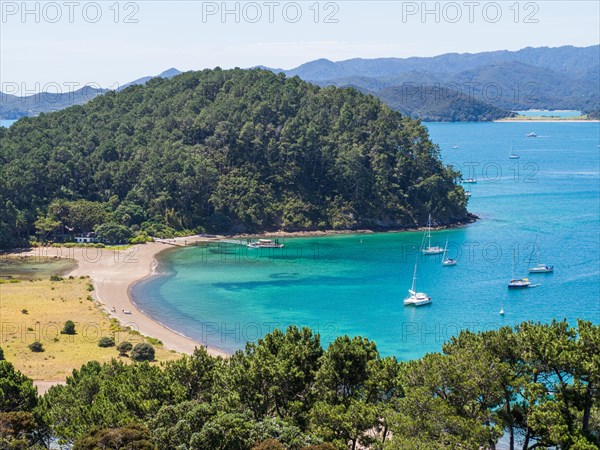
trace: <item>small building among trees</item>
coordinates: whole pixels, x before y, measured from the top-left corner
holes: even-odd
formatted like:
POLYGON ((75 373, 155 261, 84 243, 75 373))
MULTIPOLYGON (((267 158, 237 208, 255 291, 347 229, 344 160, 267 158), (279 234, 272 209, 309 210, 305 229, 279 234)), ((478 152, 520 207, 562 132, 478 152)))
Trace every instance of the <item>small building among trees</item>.
POLYGON ((91 232, 89 233, 84 233, 80 235, 75 236, 74 238, 77 243, 94 243, 98 242, 98 240, 95 233, 91 232))

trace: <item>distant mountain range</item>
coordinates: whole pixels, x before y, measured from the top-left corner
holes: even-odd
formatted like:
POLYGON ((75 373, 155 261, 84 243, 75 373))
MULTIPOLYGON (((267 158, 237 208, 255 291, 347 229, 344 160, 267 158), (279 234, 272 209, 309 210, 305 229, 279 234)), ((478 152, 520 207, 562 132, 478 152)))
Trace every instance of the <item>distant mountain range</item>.
MULTIPOLYGON (((430 57, 356 59, 335 62, 325 59, 312 61, 290 70, 277 69, 260 66, 256 67, 291 76, 296 76, 322 86, 353 87, 362 92, 373 94, 404 114, 430 121, 482 121, 508 117, 516 110, 537 109, 572 109, 586 111, 598 111, 600 103, 600 45, 587 47, 527 48, 517 51, 498 51, 469 54, 454 53, 430 57)), ((68 106, 84 103, 107 91, 87 87, 70 94, 38 94, 28 97, 18 97, 0 93, 0 119, 12 119, 62 109, 68 106)), ((179 70, 171 68, 155 77, 168 78, 181 74, 179 70)), ((146 76, 116 89, 121 90, 132 85, 145 83, 154 77, 146 76)))
POLYGON ((144 84, 153 78, 164 78, 169 79, 182 73, 182 72, 175 68, 170 68, 155 76, 148 76, 140 78, 117 88, 117 92, 133 85, 139 85, 144 84))
POLYGON ((497 51, 472 54, 446 54, 434 57, 356 59, 335 62, 325 59, 311 61, 291 70, 269 69, 322 85, 349 86, 374 94, 401 112, 427 120, 489 120, 510 115, 509 111, 529 109, 571 109, 588 111, 598 109, 600 92, 600 45, 582 48, 567 46, 552 48, 527 48, 517 51, 497 51))
MULTIPOLYGON (((83 104, 108 91, 108 89, 99 89, 88 86, 86 86, 78 90, 70 92, 58 93, 44 92, 22 97, 0 92, 0 119, 7 120, 14 120, 22 117, 35 116, 44 113, 61 110, 70 106, 83 104)), ((155 76, 149 76, 138 79, 128 83, 116 89, 118 91, 122 90, 129 86, 143 84, 155 77, 166 78, 171 78, 181 73, 178 69, 171 68, 155 76)))
POLYGON ((71 92, 60 93, 44 92, 22 97, 0 92, 0 119, 5 120, 14 120, 22 117, 35 116, 44 113, 61 110, 70 106, 83 104, 98 96, 108 91, 105 89, 98 89, 88 86, 82 88, 71 92))

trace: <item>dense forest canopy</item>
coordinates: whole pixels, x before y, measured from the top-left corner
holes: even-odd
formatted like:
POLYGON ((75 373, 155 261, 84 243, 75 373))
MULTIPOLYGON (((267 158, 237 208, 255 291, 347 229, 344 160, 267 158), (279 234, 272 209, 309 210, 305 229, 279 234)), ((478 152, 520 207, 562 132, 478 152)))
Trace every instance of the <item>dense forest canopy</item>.
POLYGON ((291 326, 285 333, 277 330, 226 359, 210 357, 202 347, 192 355, 157 366, 146 362, 127 364, 116 360, 102 365, 91 361, 67 379, 67 384, 53 387, 41 398, 37 397, 31 381, 15 370, 8 361, 0 361, 0 447, 42 449, 50 442, 74 443, 73 449, 204 450, 335 450, 367 448, 393 450, 494 449, 500 437, 506 432, 509 450, 553 448, 565 450, 594 450, 600 443, 600 326, 582 321, 572 328, 565 321, 546 324, 527 323, 476 334, 465 330, 444 345, 442 353, 431 353, 416 361, 403 362, 380 355, 374 342, 358 337, 340 336, 324 350, 318 334, 291 326))
MULTIPOLYGON (((460 174, 441 163, 437 147, 428 138, 427 130, 417 122, 393 111, 377 99, 351 89, 321 88, 298 79, 262 70, 213 70, 184 73, 170 80, 158 78, 147 83, 97 97, 85 105, 21 120, 8 129, 1 128, 0 241, 3 246, 13 245, 37 230, 38 236, 49 237, 65 229, 69 208, 89 210, 76 202, 96 202, 94 228, 107 223, 131 228, 132 233, 162 234, 182 230, 221 232, 250 232, 279 229, 292 230, 412 227, 425 222, 430 212, 437 224, 449 224, 467 217, 465 191, 456 183, 460 174), (119 208, 135 210, 137 218, 118 212, 119 208)), ((78 221, 67 230, 93 231, 78 221)))

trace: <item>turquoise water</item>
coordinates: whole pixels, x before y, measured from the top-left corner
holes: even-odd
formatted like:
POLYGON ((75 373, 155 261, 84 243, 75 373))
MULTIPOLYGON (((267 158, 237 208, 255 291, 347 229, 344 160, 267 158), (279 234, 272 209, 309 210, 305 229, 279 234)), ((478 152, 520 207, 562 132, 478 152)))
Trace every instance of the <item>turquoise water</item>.
POLYGON ((582 111, 568 110, 528 110, 524 111, 516 111, 519 115, 533 117, 554 117, 567 118, 578 117, 582 115, 582 111))
POLYGON ((136 284, 132 293, 142 310, 174 329, 207 344, 231 351, 242 347, 246 340, 255 340, 276 326, 284 327, 289 324, 308 325, 320 331, 325 344, 341 334, 364 335, 375 341, 381 353, 409 360, 440 349, 443 342, 463 328, 479 331, 528 320, 585 319, 600 322, 600 174, 599 123, 427 123, 433 141, 440 144, 443 159, 462 169, 465 177, 474 176, 479 183, 464 185, 472 194, 468 208, 482 219, 466 227, 433 232, 433 243, 443 246, 448 238, 450 257, 459 258, 458 266, 443 267, 439 256, 419 257, 418 288, 433 297, 433 304, 418 308, 403 306, 402 301, 411 283, 416 248, 421 244, 423 232, 340 235, 331 237, 286 239, 284 250, 251 250, 243 247, 183 248, 164 253, 159 268, 165 275, 136 284), (513 251, 517 259, 516 276, 525 276, 538 228, 542 262, 556 265, 554 274, 530 275, 541 286, 521 291, 509 291, 506 286, 512 275, 513 251), (512 142, 514 153, 521 155, 519 160, 507 159, 512 142), (533 130, 539 137, 525 138, 533 130))

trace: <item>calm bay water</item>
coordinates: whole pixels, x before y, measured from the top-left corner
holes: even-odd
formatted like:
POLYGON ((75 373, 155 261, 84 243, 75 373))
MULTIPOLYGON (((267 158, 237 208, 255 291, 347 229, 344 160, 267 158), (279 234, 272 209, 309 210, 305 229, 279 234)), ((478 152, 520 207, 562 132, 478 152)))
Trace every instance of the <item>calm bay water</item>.
POLYGON ((8 128, 9 127, 14 123, 17 121, 15 120, 0 120, 0 127, 4 127, 8 128))
POLYGON ((461 169, 465 177, 476 177, 479 183, 464 185, 472 194, 468 209, 482 219, 463 228, 433 232, 433 243, 443 246, 448 238, 450 257, 459 258, 458 266, 442 267, 440 256, 419 257, 418 287, 433 297, 433 304, 418 308, 403 306, 402 301, 410 287, 416 252, 424 233, 418 232, 341 235, 331 237, 286 239, 284 250, 252 250, 236 246, 176 249, 163 254, 160 263, 161 276, 138 283, 132 291, 137 303, 146 313, 183 334, 230 352, 278 327, 290 324, 306 325, 320 331, 325 345, 340 334, 363 335, 375 341, 381 353, 409 360, 440 349, 444 341, 465 327, 477 331, 528 320, 550 321, 554 318, 574 321, 579 318, 600 322, 600 174, 599 123, 428 123, 432 140, 440 144, 443 159, 461 169), (538 229, 542 262, 555 265, 555 274, 530 275, 540 286, 510 293, 506 286, 512 275, 513 253, 516 257, 516 276, 525 276, 538 229), (520 159, 508 159, 511 146, 520 159), (524 137, 533 130, 538 138, 524 137))
POLYGON ((63 275, 74 269, 76 265, 72 260, 63 258, 42 258, 34 257, 18 258, 4 257, 0 259, 0 280, 6 280, 15 279, 20 280, 47 279, 52 275, 63 275))

